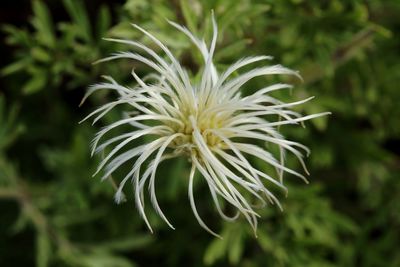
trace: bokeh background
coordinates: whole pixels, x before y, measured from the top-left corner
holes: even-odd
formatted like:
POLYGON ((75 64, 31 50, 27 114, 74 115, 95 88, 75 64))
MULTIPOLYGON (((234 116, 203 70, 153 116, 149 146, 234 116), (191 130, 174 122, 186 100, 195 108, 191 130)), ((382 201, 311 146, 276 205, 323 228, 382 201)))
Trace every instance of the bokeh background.
MULTIPOLYGON (((34 1, 1 1, 0 141, 0 266, 80 266, 84 267, 175 266, 364 266, 400 267, 400 0, 301 1, 243 0, 186 0, 156 0, 98 1, 92 0, 34 1), (244 91, 277 81, 295 83, 294 91, 282 93, 279 98, 287 101, 315 95, 315 99, 298 110, 306 114, 331 110, 331 116, 307 122, 305 127, 282 127, 282 132, 292 139, 309 146, 313 154, 306 160, 311 174, 309 186, 290 174, 284 177, 289 189, 288 197, 277 190, 284 212, 271 205, 261 210, 257 239, 243 218, 235 223, 225 223, 217 215, 211 203, 206 184, 198 180, 195 192, 199 211, 209 225, 223 236, 223 240, 216 239, 201 228, 192 214, 187 198, 189 165, 184 158, 162 165, 158 177, 158 196, 163 209, 176 227, 176 231, 170 230, 150 208, 148 213, 156 231, 150 234, 136 211, 129 189, 125 191, 129 201, 119 206, 113 202, 113 189, 110 183, 91 177, 100 158, 90 157, 89 144, 98 128, 120 117, 122 109, 117 110, 92 127, 89 123, 77 124, 83 117, 96 107, 113 99, 113 95, 99 92, 81 107, 77 107, 88 85, 98 82, 103 74, 111 75, 124 84, 133 83, 129 73, 134 66, 142 75, 149 71, 135 62, 119 61, 97 65, 91 63, 115 51, 129 48, 104 41, 102 37, 130 38, 152 44, 128 24, 134 22, 149 30, 166 42, 191 72, 196 72, 201 64, 201 58, 187 39, 167 24, 165 18, 187 25, 191 31, 210 40, 210 9, 215 11, 220 31, 215 58, 219 71, 242 57, 261 54, 274 55, 274 62, 300 71, 304 79, 303 83, 283 77, 253 81, 244 91)), ((288 163, 291 168, 301 168, 289 155, 288 163)))

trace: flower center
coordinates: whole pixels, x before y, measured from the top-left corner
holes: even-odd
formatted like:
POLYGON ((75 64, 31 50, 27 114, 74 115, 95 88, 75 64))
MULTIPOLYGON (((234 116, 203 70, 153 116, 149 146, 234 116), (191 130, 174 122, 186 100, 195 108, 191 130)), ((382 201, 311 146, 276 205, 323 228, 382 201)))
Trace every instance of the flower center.
POLYGON ((197 119, 194 115, 190 115, 183 121, 184 127, 180 127, 175 131, 178 133, 182 133, 183 135, 176 138, 172 141, 170 147, 175 149, 179 149, 190 150, 195 149, 197 146, 193 136, 194 129, 190 117, 194 118, 193 120, 196 124, 195 126, 199 131, 204 141, 208 147, 220 146, 221 142, 222 142, 221 138, 214 134, 211 130, 221 128, 223 125, 222 120, 216 116, 211 116, 207 117, 197 116, 197 119))

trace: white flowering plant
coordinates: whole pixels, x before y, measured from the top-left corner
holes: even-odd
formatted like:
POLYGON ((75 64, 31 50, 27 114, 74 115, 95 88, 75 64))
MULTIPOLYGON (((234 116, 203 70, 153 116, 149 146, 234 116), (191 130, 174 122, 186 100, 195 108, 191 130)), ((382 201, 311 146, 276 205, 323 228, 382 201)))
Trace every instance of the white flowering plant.
POLYGON ((118 52, 97 62, 106 62, 117 59, 127 59, 136 61, 152 69, 152 73, 140 78, 133 68, 131 75, 135 83, 134 88, 119 83, 111 77, 104 75, 105 82, 92 85, 81 102, 95 92, 101 90, 115 91, 118 95, 117 99, 98 108, 88 115, 83 121, 94 117, 93 124, 113 109, 122 104, 126 109, 120 119, 101 129, 94 138, 92 145, 92 154, 99 153, 105 154, 94 175, 103 170, 102 180, 108 179, 118 169, 123 165, 129 165, 130 170, 120 181, 116 190, 115 199, 118 204, 124 199, 123 189, 128 181, 132 181, 134 188, 134 196, 137 208, 149 229, 153 231, 144 209, 144 190, 148 184, 151 203, 158 214, 170 227, 174 228, 160 207, 156 194, 156 186, 157 169, 161 162, 177 157, 186 157, 191 165, 188 181, 188 197, 193 213, 201 227, 214 235, 219 237, 202 219, 196 208, 194 186, 195 172, 199 173, 208 187, 217 211, 224 220, 231 221, 235 220, 241 215, 247 220, 256 234, 258 213, 256 209, 265 206, 269 202, 281 208, 279 201, 271 191, 272 184, 287 192, 282 176, 285 172, 299 177, 307 182, 304 175, 287 167, 285 163, 286 152, 292 153, 302 165, 306 174, 308 174, 303 157, 311 152, 307 147, 297 142, 286 139, 279 131, 280 126, 288 124, 300 124, 304 121, 329 114, 329 112, 319 113, 305 116, 293 110, 295 106, 306 103, 310 98, 287 103, 271 96, 272 92, 293 88, 288 84, 281 83, 269 85, 245 96, 241 95, 241 91, 251 79, 268 75, 291 75, 301 79, 299 73, 279 65, 272 65, 257 67, 245 72, 240 71, 246 66, 273 59, 269 56, 256 56, 242 58, 224 70, 218 70, 214 64, 213 59, 217 46, 218 30, 216 21, 212 15, 213 35, 209 46, 183 26, 170 21, 169 24, 187 36, 200 52, 205 64, 199 71, 198 80, 194 79, 167 46, 149 32, 137 25, 131 25, 148 37, 165 56, 160 55, 153 49, 137 41, 131 40, 105 38, 109 41, 124 44, 142 52, 118 52), (251 158, 257 158, 276 169, 276 175, 270 174, 252 164, 251 158), (124 125, 133 128, 130 131, 110 138, 105 137, 115 129, 124 125), (150 136, 150 141, 131 147, 132 143, 145 136, 150 136), (279 150, 279 155, 275 155, 267 150, 267 144, 275 145, 279 150), (228 215, 226 204, 237 211, 234 215, 228 215))

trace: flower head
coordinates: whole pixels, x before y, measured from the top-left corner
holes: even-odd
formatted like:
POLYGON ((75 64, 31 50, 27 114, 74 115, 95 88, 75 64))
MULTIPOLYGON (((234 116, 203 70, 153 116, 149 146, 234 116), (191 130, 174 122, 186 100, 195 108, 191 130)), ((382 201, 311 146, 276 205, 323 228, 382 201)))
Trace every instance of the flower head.
POLYGON ((258 216, 250 199, 250 194, 264 205, 268 201, 279 205, 279 201, 268 189, 267 184, 273 184, 285 190, 282 178, 284 171, 305 179, 303 175, 286 167, 284 163, 286 150, 293 153, 304 167, 303 153, 309 153, 308 149, 301 144, 287 140, 278 131, 277 126, 288 124, 296 124, 328 113, 304 116, 289 109, 312 98, 290 103, 285 103, 271 96, 271 92, 292 87, 286 84, 273 84, 261 89, 250 95, 242 97, 240 92, 242 87, 253 78, 266 75, 283 74, 300 77, 298 73, 279 65, 258 67, 234 77, 232 75, 245 66, 257 62, 272 59, 268 56, 243 57, 220 74, 213 63, 218 33, 216 21, 212 18, 213 34, 210 46, 192 34, 184 27, 172 22, 168 22, 188 37, 199 50, 204 60, 204 66, 200 71, 200 80, 195 84, 178 60, 164 44, 151 34, 137 25, 132 25, 149 38, 164 52, 165 58, 140 42, 130 40, 112 39, 107 40, 128 45, 136 49, 140 49, 143 53, 119 52, 98 62, 102 62, 117 59, 129 59, 140 62, 152 69, 153 73, 142 78, 132 71, 136 86, 132 88, 119 84, 110 77, 105 77, 106 82, 93 85, 85 95, 84 100, 96 90, 112 90, 118 93, 117 99, 98 108, 84 119, 95 116, 93 123, 100 119, 113 108, 119 105, 125 105, 128 109, 124 117, 99 131, 93 141, 92 153, 103 152, 109 147, 113 147, 101 162, 95 174, 105 169, 102 179, 106 179, 123 164, 131 164, 130 170, 120 182, 115 197, 118 203, 124 198, 122 191, 127 181, 131 180, 134 186, 135 201, 139 212, 151 231, 151 227, 144 210, 144 187, 148 183, 151 202, 155 210, 168 225, 173 228, 161 209, 157 200, 155 185, 157 167, 162 161, 181 156, 187 157, 191 165, 188 185, 188 194, 191 207, 196 218, 200 225, 212 234, 216 235, 204 222, 197 212, 193 187, 195 172, 199 172, 208 186, 217 211, 224 220, 235 220, 241 213, 256 231, 258 216), (277 178, 265 173, 250 162, 249 157, 254 157, 274 167, 277 172, 277 178), (125 125, 131 126, 132 130, 99 143, 105 135, 115 128, 125 125), (152 136, 151 141, 127 150, 128 145, 142 136, 152 136), (226 214, 220 204, 221 199, 237 210, 237 215, 231 216, 226 214), (280 152, 279 160, 265 149, 264 143, 276 145, 280 152))

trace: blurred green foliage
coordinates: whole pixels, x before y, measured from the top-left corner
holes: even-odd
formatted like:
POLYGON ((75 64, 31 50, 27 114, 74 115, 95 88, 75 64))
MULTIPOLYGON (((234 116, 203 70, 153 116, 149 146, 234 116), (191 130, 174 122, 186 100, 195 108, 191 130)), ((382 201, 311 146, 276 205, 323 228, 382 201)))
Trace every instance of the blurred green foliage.
MULTIPOLYGON (((400 80, 400 2, 395 0, 305 1, 240 0, 236 1, 162 0, 128 0, 124 3, 66 0, 58 2, 34 0, 30 20, 20 25, 3 24, 2 28, 12 59, 1 69, 2 81, 0 96, 0 204, 2 215, 0 226, 0 266, 155 266, 354 266, 400 266, 400 150, 400 91, 396 82, 400 80), (286 180, 290 190, 287 198, 281 195, 284 213, 275 207, 268 207, 261 211, 258 234, 256 239, 244 220, 233 223, 222 222, 211 208, 207 187, 199 182, 196 188, 199 210, 214 229, 219 229, 224 239, 215 239, 200 228, 193 217, 186 199, 188 164, 182 159, 161 167, 159 198, 166 213, 173 221, 178 230, 170 231, 154 213, 149 216, 157 231, 153 236, 146 230, 134 207, 131 197, 127 194, 128 201, 121 205, 113 204, 113 185, 91 177, 99 158, 89 157, 89 143, 97 129, 86 124, 78 125, 78 121, 94 107, 109 101, 111 95, 97 94, 82 109, 78 106, 87 86, 98 81, 101 74, 111 75, 120 81, 131 82, 130 71, 135 63, 122 61, 92 66, 95 60, 126 47, 104 41, 101 37, 116 37, 137 39, 149 45, 149 41, 131 27, 129 23, 137 23, 164 40, 176 52, 185 66, 194 73, 201 64, 201 59, 188 40, 166 23, 168 19, 184 24, 197 35, 210 38, 210 9, 215 11, 220 31, 216 56, 217 68, 221 69, 240 58, 251 55, 266 54, 275 56, 274 61, 300 71, 304 79, 290 94, 282 93, 279 97, 284 100, 316 95, 317 99, 303 106, 302 112, 309 113, 330 110, 334 115, 309 122, 305 129, 281 128, 288 136, 309 146, 313 152, 308 161, 311 185, 306 185, 287 175, 286 180)), ((251 84, 244 92, 260 86, 273 79, 259 79, 251 84)), ((108 115, 103 123, 115 120, 121 113, 115 112, 108 115)), ((137 69, 144 74, 149 70, 138 65, 137 69)), ((288 158, 289 164, 295 166, 295 160, 288 158)))

